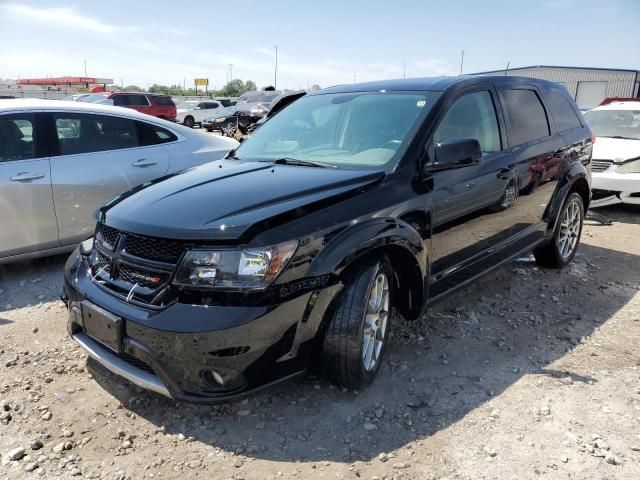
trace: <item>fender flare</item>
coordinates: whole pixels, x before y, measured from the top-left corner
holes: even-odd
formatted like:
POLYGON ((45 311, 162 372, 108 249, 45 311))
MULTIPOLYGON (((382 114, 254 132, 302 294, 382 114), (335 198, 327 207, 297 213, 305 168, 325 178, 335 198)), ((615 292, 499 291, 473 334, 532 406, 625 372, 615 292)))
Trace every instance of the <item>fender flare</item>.
POLYGON ((561 208, 569 194, 575 190, 583 196, 585 212, 588 208, 591 196, 589 175, 584 165, 579 162, 573 162, 560 180, 551 201, 548 206, 544 217, 547 222, 547 227, 546 236, 549 237, 553 234, 558 220, 561 208))

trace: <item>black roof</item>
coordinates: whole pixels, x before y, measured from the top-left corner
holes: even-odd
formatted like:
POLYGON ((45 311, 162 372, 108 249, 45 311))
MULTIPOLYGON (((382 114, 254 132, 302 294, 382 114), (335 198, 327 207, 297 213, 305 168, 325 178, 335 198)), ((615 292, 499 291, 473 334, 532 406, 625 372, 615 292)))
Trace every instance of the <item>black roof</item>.
POLYGON ((451 76, 418 78, 385 80, 370 82, 339 85, 308 93, 308 95, 320 95, 330 93, 349 93, 379 91, 432 91, 441 92, 456 84, 467 83, 476 83, 484 81, 491 80, 500 84, 533 84, 546 85, 553 88, 558 85, 553 82, 545 80, 527 77, 496 75, 492 76, 463 75, 459 76, 451 76))
POLYGON ((312 94, 341 93, 385 90, 390 91, 441 91, 453 84, 463 80, 473 78, 477 80, 475 77, 461 76, 443 76, 439 77, 431 77, 383 80, 377 81, 333 86, 314 92, 309 93, 312 94))
MULTIPOLYGON (((607 71, 626 72, 631 72, 638 73, 638 70, 629 69, 611 68, 589 67, 565 66, 541 65, 531 65, 533 66, 515 67, 510 67, 507 71, 544 68, 557 69, 585 70, 607 71)), ((501 69, 479 72, 472 73, 467 75, 479 75, 495 73, 500 72, 504 72, 506 69, 501 69)))

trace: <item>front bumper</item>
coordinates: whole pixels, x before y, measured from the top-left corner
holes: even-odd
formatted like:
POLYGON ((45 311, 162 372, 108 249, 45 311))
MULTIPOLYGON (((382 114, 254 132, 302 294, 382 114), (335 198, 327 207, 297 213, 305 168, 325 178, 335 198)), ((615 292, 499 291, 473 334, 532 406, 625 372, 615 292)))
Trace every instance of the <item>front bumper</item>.
POLYGON ((228 401, 274 383, 304 373, 309 363, 314 339, 326 307, 337 290, 337 285, 325 288, 310 305, 312 291, 269 306, 214 306, 175 304, 160 310, 149 310, 132 305, 117 298, 95 284, 91 278, 87 258, 75 251, 66 264, 63 297, 69 309, 68 331, 71 336, 92 358, 112 372, 141 387, 174 399, 198 403, 214 403, 228 401), (87 334, 83 318, 83 306, 88 302, 123 320, 121 347, 116 352, 87 334), (216 379, 225 380, 221 385, 216 379))
POLYGON ((609 192, 609 194, 601 196, 591 202, 591 207, 598 207, 620 203, 624 203, 640 205, 640 174, 629 173, 625 174, 616 173, 612 168, 608 171, 592 173, 592 183, 591 187, 595 191, 609 192))

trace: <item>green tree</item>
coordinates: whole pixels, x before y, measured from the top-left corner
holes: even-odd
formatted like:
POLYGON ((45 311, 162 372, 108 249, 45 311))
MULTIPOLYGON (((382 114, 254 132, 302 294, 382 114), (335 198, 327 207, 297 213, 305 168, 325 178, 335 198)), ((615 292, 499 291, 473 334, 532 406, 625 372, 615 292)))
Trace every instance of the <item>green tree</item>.
POLYGON ((129 85, 123 88, 125 89, 122 90, 129 92, 143 92, 144 90, 140 87, 136 85, 129 85))
POLYGON ((244 91, 244 84, 242 80, 238 79, 233 79, 224 86, 222 90, 222 96, 236 97, 241 95, 244 91))
POLYGON ((248 80, 247 80, 244 85, 244 92, 252 91, 256 91, 257 90, 257 86, 254 81, 248 80))
POLYGON ((321 86, 317 84, 313 84, 311 87, 311 90, 314 91, 321 90, 321 86))

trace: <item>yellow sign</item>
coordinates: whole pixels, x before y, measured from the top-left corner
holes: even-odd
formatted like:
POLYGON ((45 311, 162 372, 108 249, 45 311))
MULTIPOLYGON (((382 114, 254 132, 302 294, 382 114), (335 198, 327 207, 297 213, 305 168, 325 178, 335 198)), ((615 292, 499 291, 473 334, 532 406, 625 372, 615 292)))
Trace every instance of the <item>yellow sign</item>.
POLYGON ((195 78, 194 81, 195 86, 208 86, 209 81, 208 78, 195 78))

